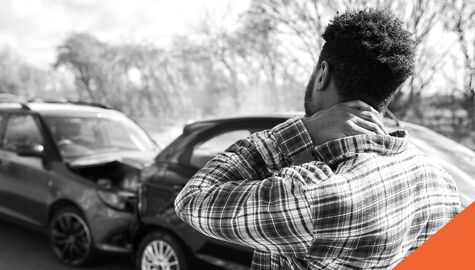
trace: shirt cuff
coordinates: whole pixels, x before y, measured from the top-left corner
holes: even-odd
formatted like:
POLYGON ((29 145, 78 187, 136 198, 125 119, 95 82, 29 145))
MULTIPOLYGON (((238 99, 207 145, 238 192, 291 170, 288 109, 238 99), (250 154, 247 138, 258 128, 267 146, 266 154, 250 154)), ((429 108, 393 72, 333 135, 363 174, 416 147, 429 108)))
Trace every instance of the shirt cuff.
POLYGON ((276 126, 272 128, 277 144, 281 151, 287 158, 291 160, 299 154, 305 151, 310 151, 314 148, 312 140, 300 117, 295 117, 288 120, 283 123, 276 126))

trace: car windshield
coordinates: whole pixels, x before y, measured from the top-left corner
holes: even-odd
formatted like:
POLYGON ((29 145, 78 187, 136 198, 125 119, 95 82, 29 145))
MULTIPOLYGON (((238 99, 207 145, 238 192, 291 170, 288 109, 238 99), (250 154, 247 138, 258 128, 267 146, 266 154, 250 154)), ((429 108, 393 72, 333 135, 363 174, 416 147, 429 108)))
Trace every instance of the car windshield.
POLYGON ((114 151, 154 151, 158 150, 155 144, 144 131, 136 124, 125 116, 115 115, 99 115, 96 117, 69 117, 49 116, 45 118, 55 141, 61 153, 64 158, 74 158, 99 153, 114 151))

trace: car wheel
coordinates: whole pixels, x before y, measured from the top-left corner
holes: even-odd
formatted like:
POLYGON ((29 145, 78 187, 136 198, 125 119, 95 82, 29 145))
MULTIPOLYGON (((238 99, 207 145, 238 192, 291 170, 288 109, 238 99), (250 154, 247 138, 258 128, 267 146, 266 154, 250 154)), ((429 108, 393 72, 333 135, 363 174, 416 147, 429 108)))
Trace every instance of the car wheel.
POLYGON ((55 254, 60 261, 69 266, 86 266, 92 262, 94 255, 91 232, 85 219, 78 209, 71 207, 65 207, 54 214, 50 222, 49 230, 50 238, 50 243, 55 254))
POLYGON ((147 234, 141 241, 137 250, 136 263, 136 270, 188 270, 187 262, 187 258, 184 250, 181 244, 173 237, 165 232, 158 231, 154 231, 147 234))

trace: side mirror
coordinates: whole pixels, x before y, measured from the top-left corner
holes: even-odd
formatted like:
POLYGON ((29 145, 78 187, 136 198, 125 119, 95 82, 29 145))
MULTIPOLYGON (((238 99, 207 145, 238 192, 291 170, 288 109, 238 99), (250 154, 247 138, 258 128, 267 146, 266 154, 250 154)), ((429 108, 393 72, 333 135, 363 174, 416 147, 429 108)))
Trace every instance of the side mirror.
POLYGON ((44 146, 39 144, 20 144, 16 146, 16 152, 19 156, 32 157, 44 157, 44 146))

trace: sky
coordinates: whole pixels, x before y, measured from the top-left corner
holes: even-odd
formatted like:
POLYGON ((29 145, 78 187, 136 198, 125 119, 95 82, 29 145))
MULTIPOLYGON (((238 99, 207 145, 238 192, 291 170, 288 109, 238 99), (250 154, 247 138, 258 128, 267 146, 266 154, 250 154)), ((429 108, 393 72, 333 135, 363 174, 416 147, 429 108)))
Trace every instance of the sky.
POLYGON ((102 41, 114 43, 129 42, 137 42, 161 45, 166 45, 174 34, 186 34, 191 32, 195 23, 204 16, 221 16, 226 13, 228 17, 227 21, 237 21, 238 15, 249 6, 250 0, 233 1, 229 0, 0 0, 0 49, 6 47, 14 50, 27 62, 38 67, 45 68, 51 65, 55 61, 56 48, 69 33, 76 32, 89 32, 102 41))

